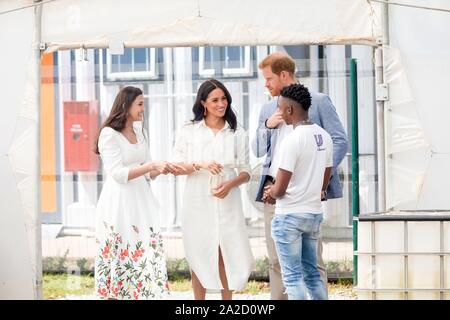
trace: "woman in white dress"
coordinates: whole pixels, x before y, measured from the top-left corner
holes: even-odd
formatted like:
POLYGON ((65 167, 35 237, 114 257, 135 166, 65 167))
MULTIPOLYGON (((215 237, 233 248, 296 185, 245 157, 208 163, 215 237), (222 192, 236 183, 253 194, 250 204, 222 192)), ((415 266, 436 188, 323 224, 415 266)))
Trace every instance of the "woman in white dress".
POLYGON ((232 98, 222 82, 212 79, 206 81, 200 86, 193 109, 194 120, 179 131, 174 147, 175 159, 184 169, 187 176, 183 199, 182 216, 183 239, 186 257, 191 270, 193 288, 195 299, 201 300, 205 299, 207 291, 221 291, 222 299, 232 299, 232 291, 244 289, 254 265, 254 260, 250 247, 243 211, 239 186, 249 180, 248 146, 245 133, 237 124, 236 117, 231 107, 232 98))
POLYGON ((124 87, 116 97, 110 115, 103 124, 96 145, 96 153, 100 154, 107 176, 96 208, 96 238, 98 249, 95 261, 95 282, 96 292, 100 297, 110 299, 155 299, 164 297, 168 292, 166 264, 161 236, 159 232, 159 207, 146 178, 154 179, 160 174, 173 173, 176 166, 166 162, 151 162, 146 136, 143 129, 143 121, 144 101, 142 91, 134 87, 124 87), (134 126, 137 121, 141 122, 141 126, 134 126))

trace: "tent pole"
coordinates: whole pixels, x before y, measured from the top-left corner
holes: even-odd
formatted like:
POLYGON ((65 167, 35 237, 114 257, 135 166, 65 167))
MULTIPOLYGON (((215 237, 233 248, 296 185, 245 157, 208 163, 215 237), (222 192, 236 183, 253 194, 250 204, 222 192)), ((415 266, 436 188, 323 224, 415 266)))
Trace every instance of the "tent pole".
POLYGON ((358 258, 357 254, 358 246, 358 218, 360 210, 359 199, 359 146, 358 123, 358 98, 357 75, 357 63, 356 59, 350 59, 350 81, 351 103, 351 123, 352 151, 352 164, 351 168, 352 174, 352 214, 353 218, 352 222, 353 236, 353 249, 354 253, 353 258, 353 285, 357 286, 358 262, 358 258))
MULTIPOLYGON (((378 212, 382 212, 386 211, 386 166, 385 143, 386 145, 385 136, 385 111, 386 107, 385 102, 388 97, 381 97, 377 94, 376 108, 377 130, 377 156, 378 178, 378 212)), ((389 44, 389 36, 388 7, 388 3, 382 3, 382 38, 377 41, 378 45, 375 51, 375 74, 376 90, 378 91, 383 88, 384 88, 385 80, 383 57, 383 50, 384 46, 389 44)))
MULTIPOLYGON (((36 203, 33 228, 35 240, 35 256, 33 260, 35 261, 35 273, 34 296, 36 300, 42 300, 43 298, 42 286, 43 282, 42 269, 42 235, 40 214, 41 210, 41 187, 40 183, 41 161, 41 134, 40 129, 41 117, 40 113, 41 109, 41 58, 42 54, 41 47, 41 32, 42 10, 42 4, 34 7, 35 19, 35 31, 34 44, 36 76, 35 82, 36 84, 36 103, 37 110, 36 115, 37 119, 36 124, 36 147, 37 145, 35 181, 36 189, 36 203)), ((34 3, 39 3, 43 0, 34 0, 34 3)))

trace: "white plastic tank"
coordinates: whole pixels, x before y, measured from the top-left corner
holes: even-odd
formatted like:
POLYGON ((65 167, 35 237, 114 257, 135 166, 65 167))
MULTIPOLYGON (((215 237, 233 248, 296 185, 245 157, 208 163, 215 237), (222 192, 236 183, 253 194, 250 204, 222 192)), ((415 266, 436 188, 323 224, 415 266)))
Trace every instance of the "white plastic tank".
POLYGON ((450 299, 450 212, 402 212, 362 215, 358 219, 358 249, 356 253, 358 261, 357 266, 357 289, 359 299, 450 299))

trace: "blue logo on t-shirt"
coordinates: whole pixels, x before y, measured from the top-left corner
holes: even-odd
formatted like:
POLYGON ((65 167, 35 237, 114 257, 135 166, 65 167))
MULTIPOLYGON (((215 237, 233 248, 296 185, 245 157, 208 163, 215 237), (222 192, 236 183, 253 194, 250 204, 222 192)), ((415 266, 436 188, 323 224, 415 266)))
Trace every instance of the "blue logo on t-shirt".
POLYGON ((323 145, 323 138, 321 134, 319 134, 315 135, 317 134, 314 135, 316 143, 318 148, 316 149, 319 151, 326 150, 323 148, 320 147, 323 145))

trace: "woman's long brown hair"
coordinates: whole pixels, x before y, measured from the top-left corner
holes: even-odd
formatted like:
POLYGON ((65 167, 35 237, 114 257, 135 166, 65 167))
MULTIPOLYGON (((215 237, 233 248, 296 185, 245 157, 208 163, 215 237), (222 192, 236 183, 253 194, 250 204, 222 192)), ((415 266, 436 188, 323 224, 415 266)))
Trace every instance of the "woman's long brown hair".
MULTIPOLYGON (((143 95, 142 90, 138 88, 130 86, 128 86, 121 89, 114 100, 112 108, 110 113, 107 119, 103 123, 97 135, 95 143, 94 151, 96 154, 100 154, 98 146, 98 142, 101 130, 106 127, 109 127, 117 131, 121 132, 125 128, 127 117, 128 112, 134 101, 138 96, 143 95)), ((142 130, 144 137, 144 123, 142 124, 142 130)))

